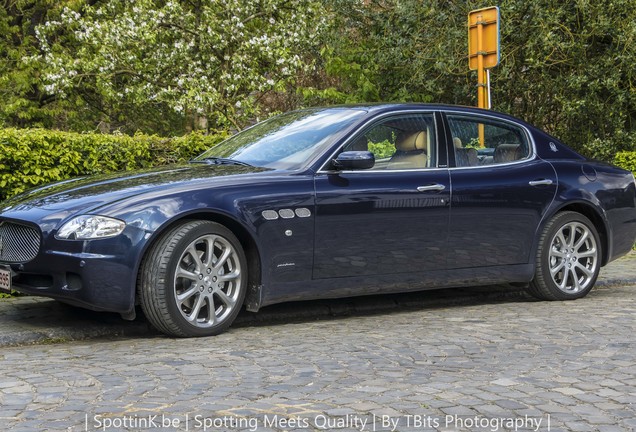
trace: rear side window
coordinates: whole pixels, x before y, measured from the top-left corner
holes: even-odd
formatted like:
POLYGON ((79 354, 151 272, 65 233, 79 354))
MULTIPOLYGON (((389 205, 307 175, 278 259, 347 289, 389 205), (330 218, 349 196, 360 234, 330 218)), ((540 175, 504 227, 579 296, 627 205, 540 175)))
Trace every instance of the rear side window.
POLYGON ((457 167, 488 165, 509 163, 525 159, 530 156, 530 148, 525 131, 520 127, 504 122, 499 122, 477 117, 451 115, 447 117, 452 137, 456 163, 457 167))

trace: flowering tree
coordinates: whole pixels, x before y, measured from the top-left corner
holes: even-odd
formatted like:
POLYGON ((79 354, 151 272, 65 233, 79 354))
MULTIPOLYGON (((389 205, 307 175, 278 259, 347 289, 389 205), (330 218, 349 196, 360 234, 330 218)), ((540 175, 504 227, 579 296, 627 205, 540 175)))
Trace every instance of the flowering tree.
POLYGON ((14 0, 0 2, 0 101, 0 126, 16 126, 20 127, 31 126, 43 127, 51 126, 51 118, 58 113, 50 103, 52 99, 39 88, 41 64, 27 60, 38 53, 34 32, 34 28, 45 21, 48 13, 62 7, 70 2, 66 0, 55 1, 51 0, 14 0))
POLYGON ((321 4, 312 0, 184 0, 176 1, 142 0, 110 0, 82 6, 77 11, 66 7, 59 20, 48 22, 36 30, 43 54, 37 59, 45 63, 45 91, 63 97, 84 92, 89 89, 111 105, 125 104, 142 108, 154 104, 162 104, 181 114, 197 116, 210 126, 229 126, 240 128, 247 119, 257 114, 259 97, 269 91, 280 90, 303 69, 310 67, 307 53, 314 48, 325 24, 321 4), (57 38, 64 33, 64 39, 57 38))

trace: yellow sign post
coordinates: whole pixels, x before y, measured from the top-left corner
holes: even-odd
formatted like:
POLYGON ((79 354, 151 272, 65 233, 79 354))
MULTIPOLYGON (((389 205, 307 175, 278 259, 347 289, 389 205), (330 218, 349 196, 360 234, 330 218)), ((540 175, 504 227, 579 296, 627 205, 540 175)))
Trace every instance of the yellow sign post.
POLYGON ((478 71, 478 107, 487 109, 488 105, 486 94, 486 70, 494 67, 499 63, 500 57, 499 24, 500 21, 499 8, 495 6, 471 11, 468 16, 468 37, 469 59, 469 69, 478 71))
MULTIPOLYGON (((470 70, 477 70, 478 78, 478 107, 487 109, 490 108, 489 74, 487 78, 488 71, 499 63, 500 57, 499 25, 500 19, 499 8, 495 6, 476 10, 470 12, 468 16, 468 32, 469 66, 470 70)), ((484 147, 484 138, 483 125, 479 126, 479 135, 481 146, 484 147)))

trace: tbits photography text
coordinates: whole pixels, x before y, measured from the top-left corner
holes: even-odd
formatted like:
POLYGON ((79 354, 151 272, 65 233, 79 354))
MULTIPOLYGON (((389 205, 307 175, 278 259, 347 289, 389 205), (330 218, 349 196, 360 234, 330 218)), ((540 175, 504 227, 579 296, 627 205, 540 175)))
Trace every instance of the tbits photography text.
POLYGON ((292 430, 303 429, 332 431, 341 430, 356 430, 362 432, 413 430, 428 430, 435 428, 458 431, 472 431, 476 430, 493 432, 504 431, 550 431, 552 426, 550 415, 543 417, 522 416, 514 417, 499 417, 446 415, 441 416, 422 414, 405 415, 401 416, 348 414, 343 416, 330 416, 321 414, 310 417, 294 416, 290 417, 272 414, 265 414, 255 417, 247 417, 227 415, 211 416, 190 413, 181 415, 156 414, 111 416, 103 415, 85 416, 85 431, 111 431, 125 429, 137 430, 196 431, 222 431, 245 430, 256 432, 262 429, 292 430))

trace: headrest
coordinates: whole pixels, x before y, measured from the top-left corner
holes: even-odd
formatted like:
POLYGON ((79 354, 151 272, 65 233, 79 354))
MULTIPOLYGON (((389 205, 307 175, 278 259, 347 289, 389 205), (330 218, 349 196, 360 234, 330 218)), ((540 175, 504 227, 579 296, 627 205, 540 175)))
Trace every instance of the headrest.
POLYGON ((406 152, 420 150, 426 150, 426 131, 418 131, 420 132, 408 133, 400 140, 396 144, 396 150, 406 152))
POLYGON ((462 148, 462 142, 460 138, 456 137, 453 138, 453 143, 455 148, 462 148))
POLYGON ((498 163, 509 162, 522 159, 523 157, 521 147, 519 144, 501 144, 496 147, 493 157, 494 158, 494 162, 498 163))

